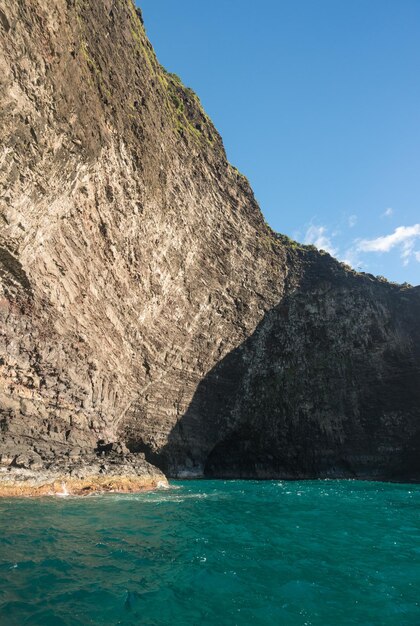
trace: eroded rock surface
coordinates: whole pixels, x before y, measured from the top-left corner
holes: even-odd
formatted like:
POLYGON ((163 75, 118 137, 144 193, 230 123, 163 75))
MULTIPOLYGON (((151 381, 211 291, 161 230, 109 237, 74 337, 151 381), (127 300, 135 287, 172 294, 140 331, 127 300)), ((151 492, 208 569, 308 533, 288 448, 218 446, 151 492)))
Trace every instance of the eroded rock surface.
POLYGON ((4 467, 16 467, 31 453, 37 470, 80 449, 90 458, 99 441, 120 442, 172 473, 261 476, 354 475, 417 478, 420 373, 419 288, 400 287, 348 270, 330 257, 274 234, 265 223, 246 179, 227 162, 221 138, 203 110, 196 95, 159 65, 132 0, 34 0, 10 3, 0 0, 0 395, 1 459, 4 467))
POLYGON ((41 442, 29 442, 27 438, 20 439, 12 437, 3 440, 0 461, 0 497, 16 496, 75 495, 88 495, 98 492, 133 492, 159 488, 166 488, 168 484, 165 476, 159 469, 147 462, 143 453, 132 454, 122 442, 107 443, 99 441, 96 449, 51 445, 41 442))
POLYGON ((350 275, 326 254, 308 267, 299 287, 286 294, 275 308, 270 310, 249 338, 217 364, 200 384, 188 411, 172 432, 163 456, 171 472, 178 472, 178 458, 190 458, 190 466, 211 476, 226 477, 280 477, 294 478, 335 477, 415 480, 419 479, 420 335, 419 313, 420 290, 380 283, 372 277, 350 275))

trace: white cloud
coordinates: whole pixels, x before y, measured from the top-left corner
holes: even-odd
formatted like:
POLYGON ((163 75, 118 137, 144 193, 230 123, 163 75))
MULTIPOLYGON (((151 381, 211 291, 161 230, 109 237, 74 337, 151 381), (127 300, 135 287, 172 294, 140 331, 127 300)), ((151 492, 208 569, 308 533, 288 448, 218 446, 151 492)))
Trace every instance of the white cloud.
POLYGON ((348 265, 352 267, 360 270, 365 267, 366 267, 360 258, 358 250, 354 247, 349 247, 345 252, 343 257, 341 260, 348 265))
POLYGON ((400 226, 395 229, 393 233, 370 240, 365 239, 357 241, 357 250, 364 252, 378 252, 380 253, 387 252, 396 247, 400 247, 401 251, 401 257, 403 261, 403 265, 407 265, 412 255, 418 260, 417 255, 414 251, 415 242, 420 236, 420 224, 416 224, 412 226, 400 226))
POLYGON ((396 228, 392 234, 380 237, 370 240, 360 240, 358 244, 359 249, 366 252, 388 252, 394 247, 402 244, 404 245, 420 236, 420 224, 414 224, 416 225, 405 227, 407 226, 400 226, 396 228))
POLYGON ((394 212, 392 208, 387 208, 381 216, 382 217, 388 217, 392 216, 394 212))
POLYGON ((324 226, 319 226, 311 225, 307 230, 305 235, 304 244, 310 244, 315 245, 318 249, 322 249, 334 256, 336 255, 338 251, 333 245, 330 234, 328 236, 328 229, 324 226))
MULTIPOLYGON (((398 226, 392 233, 372 239, 355 239, 347 243, 347 247, 340 251, 335 238, 341 235, 339 231, 335 231, 326 226, 311 224, 307 225, 303 240, 305 244, 312 244, 318 248, 326 251, 351 266, 360 270, 367 271, 368 265, 364 257, 364 253, 386 253, 396 249, 399 253, 404 266, 408 265, 411 260, 415 260, 420 263, 420 252, 418 245, 420 238, 420 223, 409 226, 398 226)), ((350 215, 348 219, 348 224, 351 229, 357 223, 357 215, 350 215)))

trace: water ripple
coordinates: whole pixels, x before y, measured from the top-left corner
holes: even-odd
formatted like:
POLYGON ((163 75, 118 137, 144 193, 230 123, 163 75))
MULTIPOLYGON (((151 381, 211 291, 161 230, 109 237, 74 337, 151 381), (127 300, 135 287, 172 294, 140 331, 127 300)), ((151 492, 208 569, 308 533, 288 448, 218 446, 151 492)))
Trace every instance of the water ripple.
POLYGON ((85 498, 0 500, 0 624, 10 626, 139 625, 199 625, 368 626, 420 626, 418 591, 420 579, 420 541, 419 512, 420 486, 347 481, 268 482, 248 481, 188 481, 175 483, 170 490, 134 495, 108 495, 85 498))

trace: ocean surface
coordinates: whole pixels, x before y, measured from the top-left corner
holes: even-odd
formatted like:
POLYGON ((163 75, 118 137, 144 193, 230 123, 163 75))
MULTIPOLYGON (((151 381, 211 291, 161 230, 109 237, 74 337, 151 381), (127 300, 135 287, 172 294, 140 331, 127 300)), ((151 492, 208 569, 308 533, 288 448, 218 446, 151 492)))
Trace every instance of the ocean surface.
POLYGON ((420 626, 420 529, 419 518, 420 486, 349 481, 264 482, 258 481, 198 481, 174 482, 169 490, 137 495, 107 495, 82 498, 0 499, 0 626, 31 625, 48 626, 102 624, 185 626, 189 625, 374 626, 420 626))

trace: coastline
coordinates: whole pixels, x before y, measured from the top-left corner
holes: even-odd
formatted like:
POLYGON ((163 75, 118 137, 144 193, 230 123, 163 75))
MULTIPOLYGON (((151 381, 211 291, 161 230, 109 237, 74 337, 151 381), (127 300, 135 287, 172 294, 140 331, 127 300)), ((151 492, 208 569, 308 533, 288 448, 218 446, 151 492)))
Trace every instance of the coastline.
MULTIPOLYGON (((98 493, 132 493, 168 487, 167 477, 156 467, 147 462, 142 454, 118 453, 111 450, 107 452, 81 451, 75 457, 61 456, 43 460, 33 451, 15 457, 3 465, 0 462, 0 498, 10 497, 68 496, 66 495, 83 496, 98 493)), ((119 450, 120 446, 113 446, 119 450)))
POLYGON ((133 476, 115 475, 111 476, 95 475, 84 478, 75 478, 70 476, 53 474, 51 477, 42 479, 28 477, 25 481, 13 476, 0 479, 0 498, 20 497, 67 496, 84 496, 102 493, 132 493, 148 491, 160 488, 168 488, 168 483, 165 477, 159 476, 133 476))

